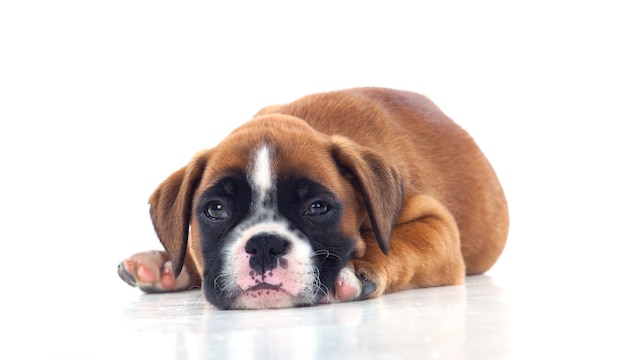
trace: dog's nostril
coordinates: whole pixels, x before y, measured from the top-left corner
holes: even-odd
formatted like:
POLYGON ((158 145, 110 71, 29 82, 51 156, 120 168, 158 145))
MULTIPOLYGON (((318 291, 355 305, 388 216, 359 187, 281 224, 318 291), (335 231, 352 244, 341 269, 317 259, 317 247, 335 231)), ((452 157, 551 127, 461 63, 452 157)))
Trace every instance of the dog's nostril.
POLYGON ((269 250, 269 254, 273 256, 279 256, 284 254, 285 252, 285 244, 283 243, 279 244, 277 244, 277 246, 270 247, 269 250))

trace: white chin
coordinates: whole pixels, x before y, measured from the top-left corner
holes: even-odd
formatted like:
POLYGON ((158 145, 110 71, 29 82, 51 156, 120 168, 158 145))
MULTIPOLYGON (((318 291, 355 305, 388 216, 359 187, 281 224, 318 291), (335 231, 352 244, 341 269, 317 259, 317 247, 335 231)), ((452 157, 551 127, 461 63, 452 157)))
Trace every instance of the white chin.
POLYGON ((233 308, 236 309, 269 309, 293 307, 304 304, 298 298, 284 291, 261 290, 259 291, 247 291, 242 294, 234 301, 233 308))

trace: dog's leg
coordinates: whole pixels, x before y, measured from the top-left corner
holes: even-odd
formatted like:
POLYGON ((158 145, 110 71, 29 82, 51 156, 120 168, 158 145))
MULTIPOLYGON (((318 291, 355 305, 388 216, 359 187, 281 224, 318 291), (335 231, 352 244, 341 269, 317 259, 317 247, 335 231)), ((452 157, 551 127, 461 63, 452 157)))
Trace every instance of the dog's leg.
POLYGON ((201 283, 199 276, 185 263, 179 276, 175 278, 173 273, 170 259, 165 251, 149 251, 136 254, 122 261, 118 266, 118 274, 125 282, 134 287, 137 287, 143 291, 149 293, 169 292, 199 288, 201 283))
POLYGON ((352 260, 341 272, 335 284, 333 301, 346 301, 377 297, 383 294, 413 288, 464 284, 465 267, 461 250, 459 231, 453 217, 445 207, 431 197, 419 196, 408 203, 393 231, 388 255, 384 254, 377 245, 377 241, 371 232, 365 232, 363 236, 366 243, 366 252, 363 257, 352 260))

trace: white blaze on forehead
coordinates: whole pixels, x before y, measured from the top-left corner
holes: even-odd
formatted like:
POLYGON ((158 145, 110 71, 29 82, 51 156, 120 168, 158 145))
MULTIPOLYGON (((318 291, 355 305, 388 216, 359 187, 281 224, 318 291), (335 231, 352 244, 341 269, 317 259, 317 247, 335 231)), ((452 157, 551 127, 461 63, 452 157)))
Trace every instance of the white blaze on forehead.
POLYGON ((254 162, 251 176, 252 184, 259 192, 261 199, 270 190, 272 183, 272 179, 271 162, 270 153, 268 147, 264 144, 257 152, 254 162))

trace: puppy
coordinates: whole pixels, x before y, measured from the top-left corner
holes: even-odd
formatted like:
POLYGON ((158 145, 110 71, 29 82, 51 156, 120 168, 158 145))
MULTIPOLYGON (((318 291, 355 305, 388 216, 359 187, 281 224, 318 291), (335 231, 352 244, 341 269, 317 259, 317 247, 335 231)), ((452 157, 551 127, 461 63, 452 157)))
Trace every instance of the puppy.
POLYGON ((177 291, 201 286, 206 299, 217 307, 225 309, 251 309, 278 308, 371 298, 406 289, 463 284, 465 275, 484 273, 495 263, 505 246, 509 222, 505 196, 494 171, 472 138, 425 97, 415 93, 381 88, 358 88, 306 96, 292 103, 264 108, 251 120, 235 130, 214 148, 198 152, 188 164, 168 177, 150 197, 151 216, 157 235, 166 250, 136 254, 121 263, 117 270, 124 281, 147 292, 177 291))

